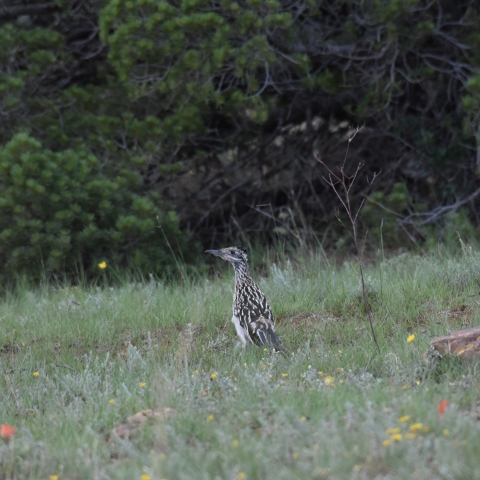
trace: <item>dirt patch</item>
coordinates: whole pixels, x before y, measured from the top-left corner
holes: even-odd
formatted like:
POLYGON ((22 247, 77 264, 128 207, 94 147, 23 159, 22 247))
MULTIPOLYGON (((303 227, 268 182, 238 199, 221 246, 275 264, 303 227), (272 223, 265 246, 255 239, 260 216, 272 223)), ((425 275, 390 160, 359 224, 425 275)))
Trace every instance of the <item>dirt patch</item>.
POLYGON ((10 354, 14 354, 18 352, 19 350, 19 346, 14 344, 4 344, 4 345, 0 347, 0 355, 10 354))
POLYGON ((461 324, 466 327, 471 326, 475 315, 476 308, 470 305, 460 305, 460 306, 453 308, 449 313, 448 317, 449 321, 457 325, 461 324))
POLYGON ((142 427, 147 424, 151 425, 163 422, 176 414, 176 410, 168 407, 161 408, 142 410, 127 418, 124 423, 116 426, 112 431, 107 443, 111 444, 117 437, 121 439, 128 439, 138 435, 142 427))
POLYGON ((439 324, 446 322, 448 326, 454 329, 464 328, 468 328, 472 326, 476 311, 478 307, 463 304, 454 307, 449 310, 437 310, 436 305, 431 302, 426 302, 422 309, 422 313, 414 319, 414 324, 420 326, 425 326, 431 324, 432 320, 439 324))

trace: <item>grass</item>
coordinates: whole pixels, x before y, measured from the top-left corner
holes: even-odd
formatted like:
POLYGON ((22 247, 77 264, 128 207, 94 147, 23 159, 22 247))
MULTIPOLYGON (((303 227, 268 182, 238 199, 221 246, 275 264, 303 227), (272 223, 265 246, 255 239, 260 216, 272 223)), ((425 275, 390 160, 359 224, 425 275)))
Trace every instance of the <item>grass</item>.
POLYGON ((480 479, 480 393, 476 363, 447 357, 434 364, 421 359, 433 336, 480 324, 479 304, 480 255, 465 248, 458 256, 437 252, 422 256, 403 254, 370 266, 365 272, 381 354, 377 356, 363 309, 361 285, 355 262, 333 267, 314 255, 272 266, 265 279, 254 275, 278 318, 277 330, 292 353, 288 358, 253 347, 242 350, 230 321, 233 272, 215 280, 196 280, 177 287, 159 282, 125 284, 115 288, 25 288, 5 297, 0 304, 0 370, 0 423, 17 426, 16 434, 10 442, 0 441, 0 478, 5 479, 88 479, 324 479, 480 479), (140 410, 173 407, 177 413, 166 420, 148 423, 130 438, 111 438, 112 429, 140 410), (443 398, 450 402, 443 416, 437 413, 437 406, 443 398), (415 334, 414 342, 406 342, 410 334, 415 334))

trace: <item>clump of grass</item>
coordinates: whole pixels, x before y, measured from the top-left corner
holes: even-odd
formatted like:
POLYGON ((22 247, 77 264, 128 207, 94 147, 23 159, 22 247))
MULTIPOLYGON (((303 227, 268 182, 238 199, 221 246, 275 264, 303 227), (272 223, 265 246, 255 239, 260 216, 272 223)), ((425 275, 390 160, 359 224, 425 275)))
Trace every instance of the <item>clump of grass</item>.
POLYGON ((476 478, 480 446, 477 440, 478 381, 475 364, 446 359, 430 366, 421 359, 432 336, 479 324, 478 289, 480 254, 465 250, 459 255, 432 253, 422 257, 404 254, 364 268, 381 355, 372 362, 375 351, 361 305, 361 284, 353 263, 336 268, 324 264, 320 255, 274 265, 260 283, 278 319, 278 331, 292 355, 286 358, 258 348, 241 349, 230 321, 232 285, 231 278, 188 282, 175 286, 155 281, 126 283, 112 289, 95 287, 24 289, 6 297, 0 304, 1 331, 0 358, 3 385, 0 391, 0 422, 18 427, 13 440, 0 444, 0 478, 43 478, 128 478, 205 479, 216 478, 276 479, 307 478, 433 478, 441 474, 450 478, 476 478), (108 442, 112 429, 137 411, 164 407, 174 408, 177 414, 160 423, 146 424, 137 436, 108 442), (445 413, 439 416, 436 408, 442 399, 450 400, 445 413))

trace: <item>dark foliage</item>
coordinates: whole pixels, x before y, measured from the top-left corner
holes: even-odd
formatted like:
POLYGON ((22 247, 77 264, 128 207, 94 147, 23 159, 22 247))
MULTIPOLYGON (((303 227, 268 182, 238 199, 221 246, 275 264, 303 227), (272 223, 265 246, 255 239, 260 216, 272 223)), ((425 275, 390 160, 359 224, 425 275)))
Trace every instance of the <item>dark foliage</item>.
MULTIPOLYGON (((95 157, 110 175, 134 171, 142 180, 135 194, 148 195, 154 191, 165 205, 171 204, 185 227, 207 246, 233 240, 241 231, 249 235, 267 231, 270 238, 290 232, 304 245, 314 234, 333 241, 338 237, 332 224, 338 204, 325 182, 314 154, 331 165, 342 163, 349 134, 357 125, 365 125, 349 148, 352 163, 364 162, 367 175, 382 171, 373 202, 366 202, 366 225, 385 217, 392 242, 404 239, 423 240, 425 233, 411 223, 418 218, 425 222, 441 220, 441 216, 423 215, 435 207, 465 202, 473 222, 479 226, 478 171, 480 164, 480 16, 476 0, 329 1, 285 1, 269 0, 223 1, 191 0, 177 1, 135 0, 30 2, 7 0, 0 8, 1 73, 0 80, 0 140, 6 144, 17 132, 27 132, 51 152, 81 150, 95 157)), ((360 202, 369 182, 360 180, 355 194, 360 202)))

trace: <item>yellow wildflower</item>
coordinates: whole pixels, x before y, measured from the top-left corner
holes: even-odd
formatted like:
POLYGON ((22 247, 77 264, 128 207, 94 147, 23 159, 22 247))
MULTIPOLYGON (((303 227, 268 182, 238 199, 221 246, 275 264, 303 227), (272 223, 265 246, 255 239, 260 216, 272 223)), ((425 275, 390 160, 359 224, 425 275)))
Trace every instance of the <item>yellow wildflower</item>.
POLYGON ((235 439, 232 442, 232 447, 237 448, 239 445, 239 441, 235 439))
POLYGON ((217 374, 216 373, 212 373, 210 377, 211 380, 215 380, 217 378, 217 374))
POLYGON ((306 416, 303 416, 299 419, 303 422, 306 421, 306 416))
POLYGON ((142 388, 144 388, 146 386, 146 382, 140 382, 139 386, 142 388))
POLYGON ((449 430, 448 429, 444 429, 443 432, 444 436, 449 436, 450 434, 449 430))
POLYGON ((296 452, 292 453, 292 457, 293 459, 297 459, 298 458, 298 454, 299 453, 296 452))
POLYGON ((394 441, 400 441, 402 438, 402 434, 398 433, 393 435, 392 434, 391 439, 394 441))
POLYGON ((358 464, 356 464, 355 466, 354 464, 353 470, 357 472, 361 470, 362 469, 362 465, 358 464))
POLYGON ((423 428, 423 424, 421 423, 414 423, 409 427, 412 432, 415 432, 422 429, 423 428))
POLYGON ((327 385, 332 385, 334 381, 333 377, 329 375, 327 375, 324 380, 324 384, 327 385))
POLYGON ((109 400, 110 405, 111 404, 114 404, 115 402, 115 398, 114 400, 113 398, 109 400))
POLYGON ((39 372, 37 371, 36 370, 33 374, 33 375, 36 379, 39 375, 39 372))
POLYGON ((237 478, 240 479, 245 479, 245 474, 244 472, 240 472, 237 474, 237 478))
POLYGON ((104 261, 100 263, 99 262, 98 267, 103 270, 104 269, 108 266, 107 265, 105 261, 104 261))
POLYGON ((406 415, 401 417, 398 420, 399 423, 404 423, 409 421, 410 420, 410 416, 408 415, 406 415))
POLYGON ((390 428, 386 430, 386 432, 388 435, 392 435, 397 434, 400 432, 400 427, 395 427, 397 428, 390 428))
POLYGON ((410 343, 414 341, 415 337, 415 336, 416 335, 412 334, 407 338, 407 342, 410 343))
POLYGON ((140 480, 149 480, 152 478, 147 474, 142 474, 140 478, 140 480))
POLYGON ((50 475, 49 478, 49 480, 58 480, 59 476, 58 478, 58 475, 50 475))
POLYGON ((288 377, 288 374, 286 373, 282 373, 282 377, 285 377, 283 378, 288 377))
POLYGON ((388 439, 386 440, 385 440, 382 442, 384 446, 389 446, 391 442, 392 441, 388 439))
POLYGON ((405 439, 411 439, 416 437, 416 434, 414 433, 409 432, 405 434, 405 439))
POLYGON ((207 422, 211 422, 214 418, 214 417, 213 415, 209 415, 206 419, 207 422))

